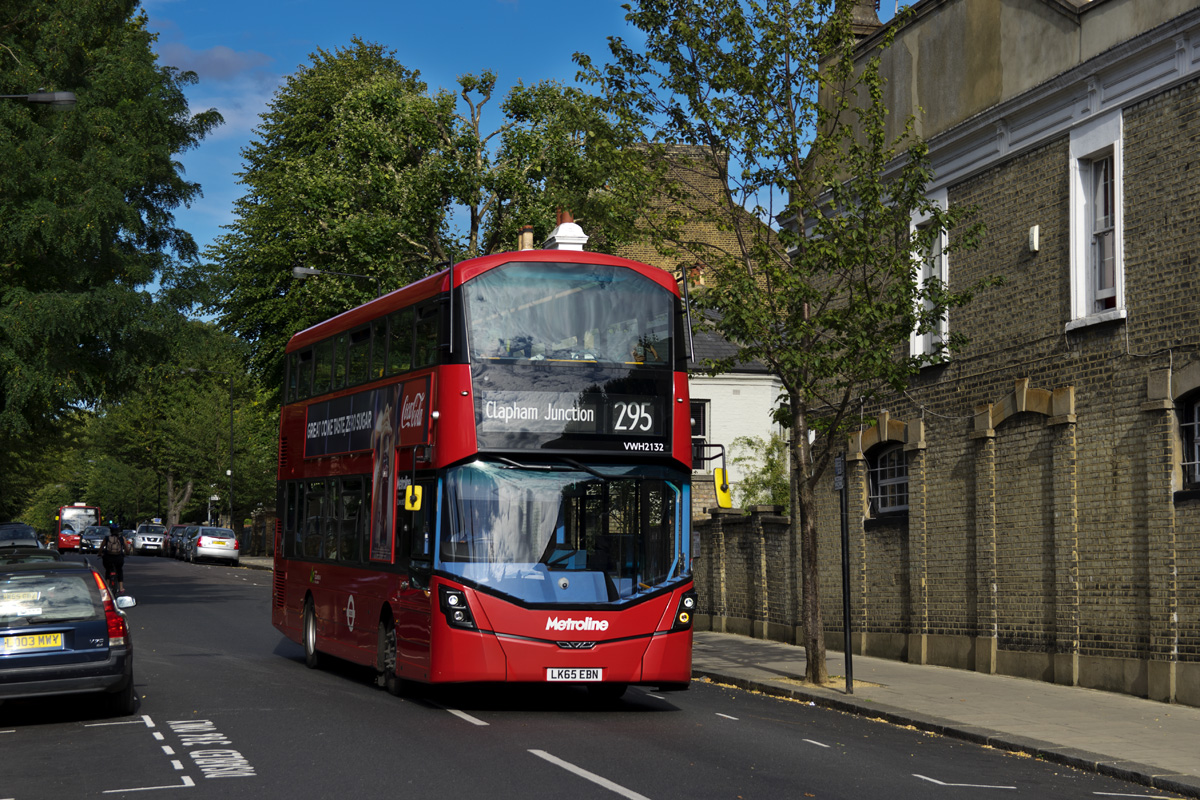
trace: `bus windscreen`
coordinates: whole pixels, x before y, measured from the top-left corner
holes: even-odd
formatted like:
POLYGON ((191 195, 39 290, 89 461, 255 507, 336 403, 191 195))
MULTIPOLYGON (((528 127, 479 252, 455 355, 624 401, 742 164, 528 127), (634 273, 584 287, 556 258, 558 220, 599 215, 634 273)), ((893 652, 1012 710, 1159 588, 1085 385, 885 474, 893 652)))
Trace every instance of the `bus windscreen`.
POLYGON ((83 531, 85 527, 99 525, 99 510, 94 507, 78 506, 62 507, 60 511, 59 530, 65 530, 69 529, 77 532, 83 531))
POLYGON ((531 469, 479 461, 448 470, 446 477, 449 519, 442 529, 438 560, 441 569, 527 603, 592 603, 621 602, 680 577, 685 571, 679 516, 687 476, 662 467, 603 467, 586 472, 568 467, 531 469))

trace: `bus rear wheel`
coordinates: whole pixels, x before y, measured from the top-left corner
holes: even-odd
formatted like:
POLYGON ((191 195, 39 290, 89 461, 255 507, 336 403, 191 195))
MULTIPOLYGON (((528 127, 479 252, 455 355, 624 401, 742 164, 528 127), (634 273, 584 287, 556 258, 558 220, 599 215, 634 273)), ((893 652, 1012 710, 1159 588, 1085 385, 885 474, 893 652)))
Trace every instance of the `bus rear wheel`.
POLYGON ((320 654, 317 649, 317 634, 315 613, 311 598, 305 602, 302 639, 305 652, 305 663, 308 668, 315 669, 319 667, 321 662, 320 654))
POLYGON ((397 644, 394 623, 389 619, 381 619, 379 624, 377 640, 378 645, 377 664, 377 685, 384 687, 392 696, 400 696, 402 692, 402 682, 396 672, 397 656, 397 644))

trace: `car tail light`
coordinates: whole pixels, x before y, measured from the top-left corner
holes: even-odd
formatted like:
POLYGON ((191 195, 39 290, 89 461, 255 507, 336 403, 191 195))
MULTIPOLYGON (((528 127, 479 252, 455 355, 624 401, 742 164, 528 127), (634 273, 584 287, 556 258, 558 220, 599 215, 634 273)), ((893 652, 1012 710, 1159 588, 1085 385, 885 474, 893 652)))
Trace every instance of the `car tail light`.
POLYGON ((236 539, 234 539, 234 549, 236 550, 240 550, 240 541, 236 539))
POLYGON ((109 588, 102 577, 97 573, 93 574, 100 591, 104 607, 110 646, 124 646, 126 642, 127 630, 126 620, 117 609, 109 588))

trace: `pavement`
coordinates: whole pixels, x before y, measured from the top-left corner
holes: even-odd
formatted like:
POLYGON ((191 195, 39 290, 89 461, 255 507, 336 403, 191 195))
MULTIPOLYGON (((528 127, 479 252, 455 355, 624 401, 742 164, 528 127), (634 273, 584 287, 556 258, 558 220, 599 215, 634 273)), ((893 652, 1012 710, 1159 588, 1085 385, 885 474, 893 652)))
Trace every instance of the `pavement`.
MULTIPOLYGON (((853 655, 853 692, 846 692, 844 655, 830 650, 825 657, 831 682, 821 687, 803 683, 806 651, 801 647, 725 633, 697 631, 694 638, 693 677, 792 699, 1001 749, 1028 754, 1056 763, 1105 774, 1187 797, 1200 798, 1200 708, 1152 701, 1126 695, 1003 676, 853 655)), ((271 570, 271 558, 241 556, 241 566, 271 570)))

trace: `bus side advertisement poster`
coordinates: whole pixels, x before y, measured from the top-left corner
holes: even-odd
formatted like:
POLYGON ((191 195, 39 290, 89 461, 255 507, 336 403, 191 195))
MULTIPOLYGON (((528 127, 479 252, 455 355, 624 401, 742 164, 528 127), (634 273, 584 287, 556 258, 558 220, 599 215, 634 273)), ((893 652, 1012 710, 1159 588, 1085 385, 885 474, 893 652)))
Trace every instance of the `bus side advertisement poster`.
POLYGON ((312 404, 307 408, 304 457, 309 458, 380 449, 381 444, 386 448, 392 445, 411 446, 428 442, 430 376, 422 376, 412 380, 312 404))

